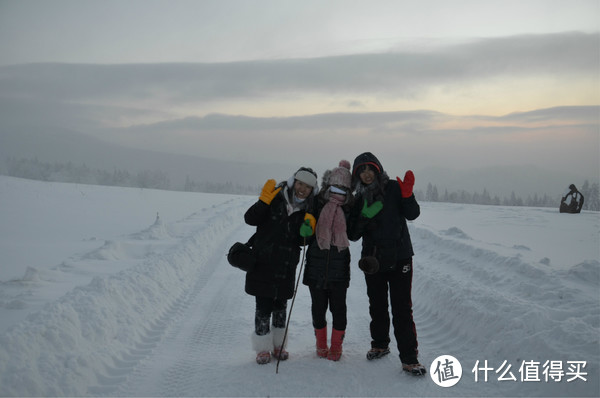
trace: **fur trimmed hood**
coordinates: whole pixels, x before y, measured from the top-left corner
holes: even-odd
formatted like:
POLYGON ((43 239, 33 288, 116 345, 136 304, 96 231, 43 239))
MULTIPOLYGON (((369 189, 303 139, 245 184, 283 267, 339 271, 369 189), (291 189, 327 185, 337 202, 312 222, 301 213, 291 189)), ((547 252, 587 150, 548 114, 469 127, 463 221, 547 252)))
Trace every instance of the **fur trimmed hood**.
POLYGON ((359 175, 362 170, 363 166, 370 165, 376 171, 376 175, 377 181, 382 193, 384 187, 389 179, 387 174, 378 158, 370 152, 364 152, 355 158, 352 170, 352 187, 354 190, 361 191, 364 187, 361 182, 359 175))
POLYGON ((384 173, 383 167, 377 157, 370 152, 364 152, 355 158, 352 170, 352 176, 357 179, 359 171, 358 169, 364 165, 369 165, 374 166, 378 174, 384 173))

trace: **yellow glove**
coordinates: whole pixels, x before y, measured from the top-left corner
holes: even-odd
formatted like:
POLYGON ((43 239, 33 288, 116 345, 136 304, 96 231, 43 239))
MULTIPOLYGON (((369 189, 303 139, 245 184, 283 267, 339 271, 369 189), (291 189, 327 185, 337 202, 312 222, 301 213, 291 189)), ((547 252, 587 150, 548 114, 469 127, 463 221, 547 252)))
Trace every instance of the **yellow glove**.
POLYGON ((275 189, 276 183, 277 182, 273 179, 269 179, 264 185, 260 196, 259 199, 268 205, 270 205, 270 204, 273 199, 281 189, 281 187, 275 189))
POLYGON ((305 216, 304 221, 300 228, 300 236, 304 237, 305 238, 313 235, 315 230, 316 220, 314 216, 306 212, 305 216))
POLYGON ((307 220, 309 220, 309 223, 313 231, 315 230, 316 223, 316 219, 315 218, 312 214, 308 213, 306 213, 304 218, 305 222, 307 220))

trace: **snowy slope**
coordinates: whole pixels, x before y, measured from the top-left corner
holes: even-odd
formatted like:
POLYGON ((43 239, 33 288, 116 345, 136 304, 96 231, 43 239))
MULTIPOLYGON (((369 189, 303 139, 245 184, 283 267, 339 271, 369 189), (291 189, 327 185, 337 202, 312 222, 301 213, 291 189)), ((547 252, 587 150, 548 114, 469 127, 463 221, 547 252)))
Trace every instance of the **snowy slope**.
POLYGON ((395 345, 390 356, 370 363, 364 356, 369 346, 369 316, 364 280, 356 265, 360 244, 352 244, 353 276, 348 295, 349 321, 343 359, 337 363, 315 358, 310 315, 310 300, 306 286, 300 285, 290 322, 289 349, 292 357, 275 372, 275 364, 256 366, 249 339, 253 328, 254 300, 243 292, 244 273, 226 264, 225 253, 232 242, 247 239, 253 230, 243 223, 243 214, 256 197, 173 192, 36 182, 0 176, 0 396, 523 396, 599 396, 600 326, 600 214, 588 212, 577 215, 560 214, 554 209, 491 207, 421 202, 422 216, 409 225, 416 253, 413 299, 422 362, 430 366, 439 355, 452 355, 462 363, 463 377, 455 387, 440 388, 429 376, 417 379, 401 373, 395 345), (565 373, 561 381, 544 381, 544 362, 560 363, 565 373), (586 363, 579 379, 572 380, 574 361, 586 363), (487 359, 489 381, 485 382, 481 369, 487 359), (505 370, 517 380, 499 381, 505 370), (526 370, 539 369, 538 381, 526 370))

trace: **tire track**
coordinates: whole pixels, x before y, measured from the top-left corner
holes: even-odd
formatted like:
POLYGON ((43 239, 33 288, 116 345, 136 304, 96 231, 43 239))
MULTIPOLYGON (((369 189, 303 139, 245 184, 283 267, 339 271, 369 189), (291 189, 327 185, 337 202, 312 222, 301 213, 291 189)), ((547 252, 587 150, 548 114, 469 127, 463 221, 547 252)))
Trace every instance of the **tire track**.
MULTIPOLYGON (((498 359, 498 365, 504 360, 518 365, 522 360, 544 361, 553 358, 558 358, 571 351, 573 345, 587 345, 588 341, 578 339, 577 335, 566 331, 565 318, 586 319, 586 313, 599 304, 590 302, 588 307, 573 308, 572 301, 565 298, 578 293, 569 289, 550 271, 523 261, 518 255, 506 256, 494 250, 486 250, 481 243, 469 238, 442 236, 423 228, 417 228, 412 235, 416 254, 413 287, 414 317, 418 332, 422 360, 430 364, 439 355, 453 355, 472 367, 477 360, 498 359), (514 342, 516 349, 506 342, 514 342), (571 336, 566 344, 565 335, 571 336)), ((592 324, 579 326, 592 328, 592 324)))
POLYGON ((182 286, 180 293, 153 319, 149 319, 147 325, 131 347, 114 356, 105 366, 105 370, 97 375, 98 384, 88 388, 88 393, 94 395, 122 395, 129 387, 128 379, 140 376, 141 366, 151 360, 156 350, 162 345, 164 340, 178 335, 177 324, 187 317, 190 309, 210 280, 219 264, 215 259, 219 257, 224 258, 221 243, 215 245, 214 241, 226 244, 230 241, 231 234, 236 231, 235 226, 240 224, 240 213, 245 205, 245 200, 236 200, 232 199, 212 208, 209 212, 205 211, 201 214, 196 213, 174 226, 178 234, 179 244, 166 247, 162 253, 153 252, 146 261, 148 266, 164 265, 164 269, 174 268, 179 270, 182 286))
MULTIPOLYGON (((208 249, 198 261, 198 268, 193 286, 180 301, 172 309, 177 315, 164 320, 168 331, 154 352, 145 359, 132 373, 127 383, 120 386, 115 395, 142 396, 154 395, 158 392, 164 396, 182 396, 197 395, 198 379, 206 365, 206 358, 217 358, 222 350, 220 342, 224 339, 235 339, 239 334, 240 303, 243 295, 243 273, 227 264, 225 253, 233 241, 247 239, 248 227, 240 223, 241 214, 236 214, 238 227, 216 241, 212 239, 208 243, 204 235, 200 238, 195 234, 185 233, 181 236, 187 245, 197 246, 203 245, 208 249), (167 363, 163 363, 165 358, 169 359, 167 363)), ((193 214, 182 222, 196 224, 203 218, 193 214)), ((212 227, 209 222, 203 227, 210 232, 212 227)), ((244 200, 237 211, 246 205, 244 200)), ((247 316, 251 316, 250 312, 246 311, 247 316)), ((184 225, 183 230, 189 228, 184 225)))

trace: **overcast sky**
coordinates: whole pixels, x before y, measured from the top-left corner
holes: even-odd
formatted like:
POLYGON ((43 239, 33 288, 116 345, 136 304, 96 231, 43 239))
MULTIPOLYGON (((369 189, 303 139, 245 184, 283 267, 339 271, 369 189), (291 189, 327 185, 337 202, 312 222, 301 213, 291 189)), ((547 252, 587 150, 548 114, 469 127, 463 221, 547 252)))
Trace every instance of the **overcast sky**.
POLYGON ((0 0, 0 106, 4 108, 2 124, 37 121, 59 125, 136 147, 234 159, 285 161, 322 164, 325 159, 352 158, 362 151, 372 150, 399 175, 406 169, 430 166, 469 168, 523 163, 552 168, 576 167, 596 175, 599 164, 600 46, 600 0, 421 0, 417 1, 345 0, 216 0, 212 1, 156 0, 0 0))
POLYGON ((450 40, 465 40, 526 34, 541 34, 571 31, 598 32, 600 11, 598 0, 414 0, 302 0, 101 0, 0 0, 0 51, 2 64, 38 62, 114 63, 197 62, 223 62, 298 57, 312 57, 400 48, 419 50, 421 46, 434 46, 450 40))

